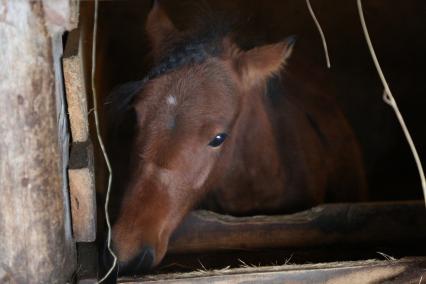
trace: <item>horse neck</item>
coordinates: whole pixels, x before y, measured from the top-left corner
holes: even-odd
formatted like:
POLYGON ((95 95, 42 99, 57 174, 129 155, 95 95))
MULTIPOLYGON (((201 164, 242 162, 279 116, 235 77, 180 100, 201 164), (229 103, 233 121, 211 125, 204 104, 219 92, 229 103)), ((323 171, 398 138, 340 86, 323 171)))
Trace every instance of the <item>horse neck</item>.
POLYGON ((255 169, 258 171, 264 169, 269 173, 275 176, 278 172, 282 174, 283 170, 278 149, 276 137, 272 119, 271 111, 267 96, 263 87, 259 87, 243 95, 241 110, 236 126, 237 134, 240 139, 237 144, 241 152, 239 153, 244 161, 245 167, 255 169))

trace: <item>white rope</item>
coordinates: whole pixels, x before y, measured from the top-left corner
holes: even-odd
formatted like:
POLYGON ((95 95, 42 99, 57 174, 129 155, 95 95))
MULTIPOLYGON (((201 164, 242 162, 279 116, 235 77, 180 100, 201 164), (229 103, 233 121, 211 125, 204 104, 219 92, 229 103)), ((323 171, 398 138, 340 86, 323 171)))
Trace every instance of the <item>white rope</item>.
POLYGON ((419 173, 421 184, 423 190, 423 194, 425 201, 426 206, 426 181, 422 165, 417 151, 411 136, 402 115, 399 110, 397 103, 392 94, 381 68, 374 50, 367 28, 364 17, 362 5, 361 0, 357 0, 358 10, 362 27, 368 46, 371 55, 379 76, 381 80, 384 87, 383 99, 386 103, 392 107, 400 124, 402 129, 410 148, 412 153, 419 173))
POLYGON ((93 108, 97 138, 109 173, 107 190, 104 211, 105 209, 105 216, 108 230, 107 243, 108 250, 114 259, 111 267, 106 274, 98 283, 102 283, 111 274, 115 267, 117 263, 117 257, 111 248, 111 227, 108 210, 108 206, 109 202, 111 186, 112 182, 112 170, 110 162, 107 154, 105 148, 101 134, 100 127, 98 111, 97 97, 95 85, 96 58, 96 44, 97 34, 98 12, 98 0, 95 0, 94 15, 93 24, 92 47, 92 57, 91 80, 92 94, 93 104, 93 108))
POLYGON ((306 3, 309 11, 311 15, 318 30, 321 37, 325 55, 326 63, 328 68, 331 68, 331 66, 326 39, 320 24, 316 17, 311 5, 310 0, 306 0, 306 3))

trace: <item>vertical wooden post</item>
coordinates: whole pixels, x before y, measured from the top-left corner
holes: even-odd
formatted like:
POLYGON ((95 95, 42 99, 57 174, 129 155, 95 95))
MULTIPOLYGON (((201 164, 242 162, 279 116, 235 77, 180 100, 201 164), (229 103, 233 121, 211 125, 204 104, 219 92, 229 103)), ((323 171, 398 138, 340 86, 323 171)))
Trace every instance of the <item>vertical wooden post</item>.
POLYGON ((65 188, 66 180, 64 173, 67 157, 63 155, 67 140, 59 135, 67 128, 64 124, 63 108, 59 99, 62 88, 58 71, 58 52, 56 48, 61 45, 60 33, 73 26, 71 21, 72 9, 76 2, 69 0, 54 0, 26 1, 5 0, 0 2, 0 235, 0 283, 65 283, 75 269, 75 248, 72 242, 69 215, 69 204, 65 188))
POLYGON ((76 242, 93 242, 96 238, 96 203, 93 147, 90 139, 89 130, 89 120, 87 91, 88 87, 85 76, 85 69, 87 56, 87 52, 83 46, 85 31, 82 26, 69 32, 63 56, 63 76, 66 90, 67 106, 67 110, 72 137, 72 141, 68 171, 72 213, 73 227, 73 235, 76 242))

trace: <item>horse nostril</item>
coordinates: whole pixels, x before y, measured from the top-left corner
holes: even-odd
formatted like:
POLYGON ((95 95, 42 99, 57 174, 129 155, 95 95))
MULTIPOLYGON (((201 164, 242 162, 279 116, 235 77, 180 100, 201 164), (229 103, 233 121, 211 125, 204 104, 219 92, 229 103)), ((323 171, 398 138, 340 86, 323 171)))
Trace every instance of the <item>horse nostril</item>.
POLYGON ((153 248, 149 246, 147 246, 143 247, 143 248, 138 256, 127 262, 122 263, 124 262, 119 263, 119 274, 122 275, 133 275, 138 274, 149 271, 153 266, 155 259, 155 252, 153 248))

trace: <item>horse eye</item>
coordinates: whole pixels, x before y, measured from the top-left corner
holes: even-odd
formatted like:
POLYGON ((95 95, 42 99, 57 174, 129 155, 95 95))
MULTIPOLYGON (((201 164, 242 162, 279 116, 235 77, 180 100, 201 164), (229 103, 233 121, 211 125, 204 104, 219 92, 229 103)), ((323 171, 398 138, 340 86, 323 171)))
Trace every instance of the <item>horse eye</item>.
POLYGON ((213 138, 208 145, 212 147, 217 147, 219 146, 224 142, 228 135, 225 133, 222 133, 218 134, 213 138))

